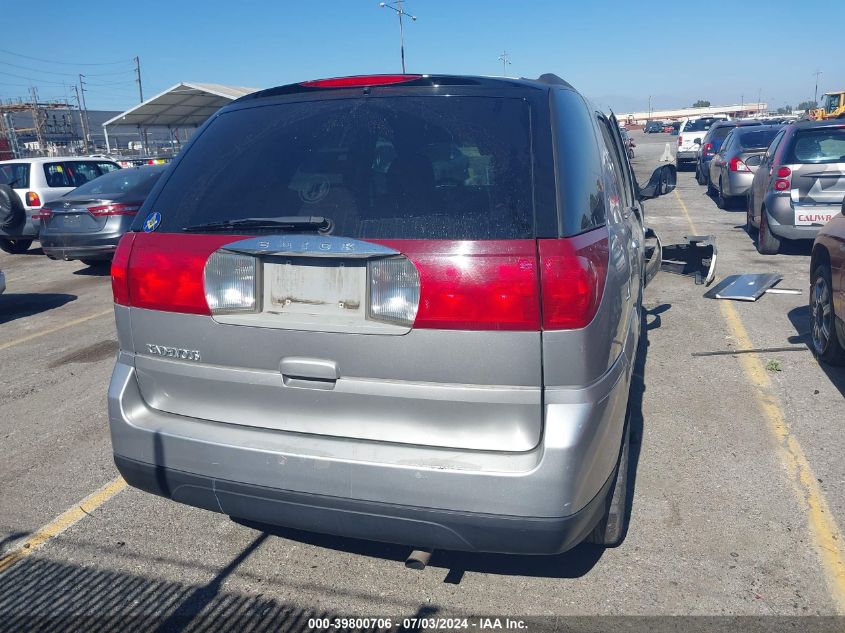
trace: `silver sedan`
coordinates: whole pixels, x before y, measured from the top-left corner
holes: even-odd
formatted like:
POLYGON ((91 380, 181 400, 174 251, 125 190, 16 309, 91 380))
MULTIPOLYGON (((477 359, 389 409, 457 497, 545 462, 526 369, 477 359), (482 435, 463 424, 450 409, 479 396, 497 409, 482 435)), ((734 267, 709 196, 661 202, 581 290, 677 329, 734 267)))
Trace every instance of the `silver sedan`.
POLYGON ((718 208, 729 209, 736 197, 745 196, 750 188, 759 162, 753 161, 749 166, 747 162, 749 158, 763 153, 780 130, 780 125, 767 126, 737 127, 729 133, 715 157, 710 162, 709 168, 710 182, 710 192, 716 194, 718 208))

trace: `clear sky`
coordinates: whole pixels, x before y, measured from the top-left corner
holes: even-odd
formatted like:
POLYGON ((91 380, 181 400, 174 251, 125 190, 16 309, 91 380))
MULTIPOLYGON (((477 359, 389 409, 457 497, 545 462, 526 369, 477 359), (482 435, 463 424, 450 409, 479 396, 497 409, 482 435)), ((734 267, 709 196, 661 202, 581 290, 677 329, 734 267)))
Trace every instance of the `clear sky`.
MULTIPOLYGON (((407 71, 501 75, 500 52, 509 51, 508 75, 534 77, 546 71, 560 75, 601 106, 620 111, 647 108, 649 95, 654 109, 688 106, 701 97, 715 104, 766 101, 774 108, 812 98, 816 71, 820 69, 819 90, 845 89, 845 0, 726 2, 719 0, 649 2, 616 0, 558 1, 405 0, 405 10, 419 18, 405 25, 407 71)), ((0 44, 0 98, 27 96, 30 84, 37 86, 40 98, 71 98, 77 73, 86 73, 88 108, 123 110, 138 102, 131 57, 140 56, 145 98, 181 81, 209 82, 260 88, 314 78, 399 70, 399 30, 396 15, 371 0, 255 0, 136 0, 131 2, 95 0, 80 3, 52 0, 37 2, 0 0, 5 27, 0 44)))

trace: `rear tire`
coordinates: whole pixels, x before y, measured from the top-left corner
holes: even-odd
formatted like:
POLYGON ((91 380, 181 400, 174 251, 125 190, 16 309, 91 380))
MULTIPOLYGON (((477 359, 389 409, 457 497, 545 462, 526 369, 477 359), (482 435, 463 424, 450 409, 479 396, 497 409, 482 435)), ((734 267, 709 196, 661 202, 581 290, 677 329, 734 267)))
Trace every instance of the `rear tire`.
POLYGON ((627 481, 630 446, 630 428, 629 419, 626 419, 623 441, 614 484, 608 503, 607 511, 586 538, 585 542, 608 547, 614 547, 621 543, 625 534, 625 524, 629 502, 628 498, 627 481))
POLYGON ((702 172, 700 164, 697 164, 696 169, 696 180, 699 185, 705 185, 706 181, 702 172))
POLYGON ((0 238, 0 250, 12 254, 21 254, 26 252, 31 245, 33 240, 29 239, 22 239, 0 238))
POLYGON ((749 194, 746 199, 746 231, 749 235, 753 235, 757 230, 753 223, 753 197, 749 194))
POLYGON ((708 171, 706 178, 707 194, 712 197, 716 195, 716 189, 713 184, 708 171))
POLYGON ((717 192, 717 207, 724 210, 729 210, 731 203, 731 197, 725 196, 723 193, 723 187, 721 177, 719 181, 719 186, 717 192))
POLYGON ((836 320, 833 302, 832 277, 830 265, 826 262, 822 262, 816 267, 811 276, 810 308, 811 316, 811 338, 813 351, 818 359, 832 365, 840 366, 845 365, 845 351, 837 333, 836 320))
POLYGON ((761 212, 760 225, 757 240, 757 249, 760 254, 778 254, 780 247, 781 239, 771 233, 768 225, 767 212, 765 208, 761 208, 761 212))

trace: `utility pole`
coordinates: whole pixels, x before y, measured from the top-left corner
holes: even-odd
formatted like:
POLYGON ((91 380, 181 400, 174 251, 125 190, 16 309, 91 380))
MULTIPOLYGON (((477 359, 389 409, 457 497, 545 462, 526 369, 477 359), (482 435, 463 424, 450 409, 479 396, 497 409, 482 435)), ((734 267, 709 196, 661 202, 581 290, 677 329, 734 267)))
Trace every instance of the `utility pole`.
POLYGON ((406 73, 405 65, 404 44, 404 37, 403 16, 408 15, 414 22, 418 19, 414 16, 406 12, 402 9, 402 0, 396 0, 395 4, 384 2, 379 2, 379 7, 392 9, 397 13, 399 21, 400 31, 400 53, 402 70, 402 74, 406 73))
POLYGON ((648 100, 648 118, 649 122, 651 120, 652 104, 652 97, 653 96, 649 95, 648 100))
POLYGON ((506 67, 511 64, 509 59, 509 55, 505 49, 502 54, 497 59, 502 62, 503 68, 503 77, 507 76, 506 67))
MULTIPOLYGON (((138 85, 139 93, 139 103, 143 103, 144 99, 143 94, 140 65, 140 61, 138 56, 133 58, 136 68, 136 81, 138 85)), ((147 128, 143 128, 142 139, 144 149, 144 153, 149 153, 148 144, 147 128)))
POLYGON ((85 75, 79 73, 79 80, 81 96, 81 103, 84 110, 83 115, 84 116, 83 131, 85 135, 84 145, 85 153, 88 153, 90 129, 90 122, 88 118, 88 112, 85 100, 85 96, 84 79, 85 75))
POLYGON ((761 99, 762 89, 761 88, 757 90, 759 91, 758 92, 757 110, 756 114, 760 114, 761 103, 761 99))
POLYGON ((818 79, 822 72, 818 70, 813 73, 812 73, 815 77, 815 82, 814 103, 817 107, 818 105, 818 79))
POLYGON ((77 85, 74 85, 74 89, 76 94, 76 98, 78 110, 80 114, 80 120, 82 128, 83 143, 83 147, 84 153, 88 154, 87 131, 86 122, 83 116, 82 103, 80 99, 79 89, 77 85))
POLYGON ((39 154, 46 156, 47 152, 46 136, 44 126, 44 114, 39 107, 37 89, 32 85, 30 92, 32 101, 31 105, 31 109, 33 121, 33 125, 35 129, 36 137, 39 147, 39 154))

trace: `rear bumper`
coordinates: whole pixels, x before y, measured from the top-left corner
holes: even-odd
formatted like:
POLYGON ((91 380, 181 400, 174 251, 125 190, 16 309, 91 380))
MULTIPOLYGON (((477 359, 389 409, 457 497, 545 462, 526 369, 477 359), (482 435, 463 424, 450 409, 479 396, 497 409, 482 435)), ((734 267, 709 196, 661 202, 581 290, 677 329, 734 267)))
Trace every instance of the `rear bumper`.
POLYGON ((108 393, 110 426, 116 465, 131 486, 181 502, 250 521, 336 535, 432 548, 526 554, 554 554, 568 549, 580 542, 604 513, 619 454, 627 404, 629 365, 625 353, 602 379, 585 389, 553 389, 547 396, 545 431, 541 445, 525 453, 463 451, 283 432, 261 428, 204 421, 151 409, 140 396, 131 354, 120 352, 108 393))
POLYGON ((748 172, 730 172, 729 170, 727 179, 722 181, 724 189, 723 195, 728 196, 745 196, 753 183, 754 173, 748 172))
POLYGON ((688 149, 686 150, 677 150, 676 156, 677 160, 682 161, 692 161, 697 159, 699 153, 698 149, 688 149))
POLYGON ((814 240, 822 226, 797 226, 793 224, 781 224, 769 214, 768 219, 769 230, 775 235, 784 239, 795 240, 800 240, 805 239, 810 240, 814 240))
POLYGON ((55 234, 44 231, 41 236, 41 245, 45 254, 52 259, 109 259, 115 251, 123 233, 113 233, 103 234, 97 233, 55 234))
POLYGON ((531 517, 461 512, 385 503, 299 492, 219 479, 136 461, 115 455, 115 464, 129 485, 189 505, 227 514, 239 520, 346 537, 395 543, 436 549, 534 554, 557 553, 571 548, 583 539, 605 511, 606 500, 613 477, 609 478, 594 499, 577 513, 564 517, 531 517))

